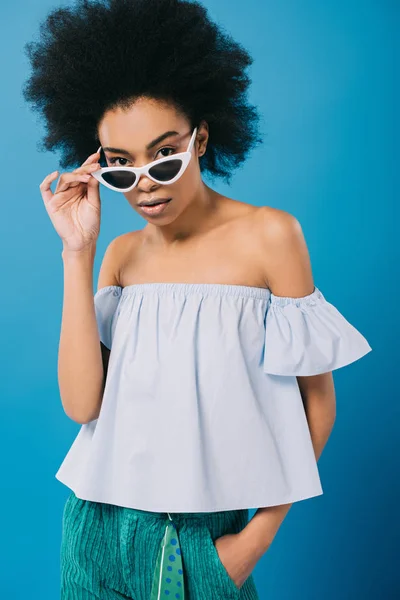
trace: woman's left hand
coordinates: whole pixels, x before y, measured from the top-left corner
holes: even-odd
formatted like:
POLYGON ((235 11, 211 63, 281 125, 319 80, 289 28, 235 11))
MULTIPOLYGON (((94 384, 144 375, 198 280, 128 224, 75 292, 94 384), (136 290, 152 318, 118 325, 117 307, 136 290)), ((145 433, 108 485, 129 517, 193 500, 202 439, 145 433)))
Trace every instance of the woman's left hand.
POLYGON ((247 537, 241 536, 240 533, 226 534, 218 538, 213 542, 216 548, 220 559, 231 578, 239 589, 245 581, 250 575, 259 559, 265 550, 257 549, 249 545, 247 537))

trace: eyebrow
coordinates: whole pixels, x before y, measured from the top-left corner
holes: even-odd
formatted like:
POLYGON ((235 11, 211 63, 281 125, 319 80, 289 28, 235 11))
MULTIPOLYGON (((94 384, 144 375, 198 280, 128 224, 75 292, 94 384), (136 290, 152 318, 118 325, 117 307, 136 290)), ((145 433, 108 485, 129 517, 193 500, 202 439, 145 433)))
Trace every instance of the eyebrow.
MULTIPOLYGON (((155 146, 166 138, 175 135, 179 135, 179 133, 175 131, 168 131, 163 134, 159 136, 151 142, 146 146, 146 150, 149 150, 155 146)), ((130 153, 124 149, 112 147, 103 147, 103 150, 115 153, 121 154, 130 155, 130 153)))

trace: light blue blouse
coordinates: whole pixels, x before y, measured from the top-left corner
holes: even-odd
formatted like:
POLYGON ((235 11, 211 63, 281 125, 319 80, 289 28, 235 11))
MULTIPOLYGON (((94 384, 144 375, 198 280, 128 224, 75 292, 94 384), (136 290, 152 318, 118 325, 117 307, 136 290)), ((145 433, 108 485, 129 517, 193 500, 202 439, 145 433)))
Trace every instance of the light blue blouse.
POLYGON ((83 425, 55 476, 80 498, 150 511, 171 512, 211 512, 291 503, 323 493, 307 420, 296 376, 308 376, 331 371, 352 363, 372 350, 368 342, 323 295, 317 287, 309 295, 301 297, 278 297, 265 288, 224 284, 156 282, 104 287, 94 295, 96 317, 101 341, 111 350, 101 410, 97 419, 83 425))

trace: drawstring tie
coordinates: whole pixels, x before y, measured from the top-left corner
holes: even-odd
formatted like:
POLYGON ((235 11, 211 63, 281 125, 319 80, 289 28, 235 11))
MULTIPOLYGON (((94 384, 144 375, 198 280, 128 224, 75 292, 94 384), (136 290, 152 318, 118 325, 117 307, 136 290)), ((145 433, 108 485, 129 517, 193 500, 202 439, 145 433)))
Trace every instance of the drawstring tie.
POLYGON ((168 517, 164 535, 159 548, 153 579, 150 600, 159 600, 163 599, 167 596, 174 599, 184 600, 184 585, 183 568, 180 544, 176 525, 173 521, 169 513, 167 513, 168 517))

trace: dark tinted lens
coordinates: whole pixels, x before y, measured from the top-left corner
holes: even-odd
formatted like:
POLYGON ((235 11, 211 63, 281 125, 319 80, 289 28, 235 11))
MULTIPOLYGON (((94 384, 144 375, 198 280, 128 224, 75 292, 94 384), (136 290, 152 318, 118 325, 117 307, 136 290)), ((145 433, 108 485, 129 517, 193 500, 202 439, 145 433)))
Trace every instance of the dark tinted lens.
POLYGON ((119 189, 125 189, 131 186, 135 182, 136 178, 135 173, 127 171, 109 171, 102 174, 104 180, 111 185, 119 189))
POLYGON ((151 176, 155 178, 160 181, 167 181, 173 179, 177 175, 180 170, 182 166, 182 159, 172 159, 161 163, 150 168, 149 172, 151 176))

